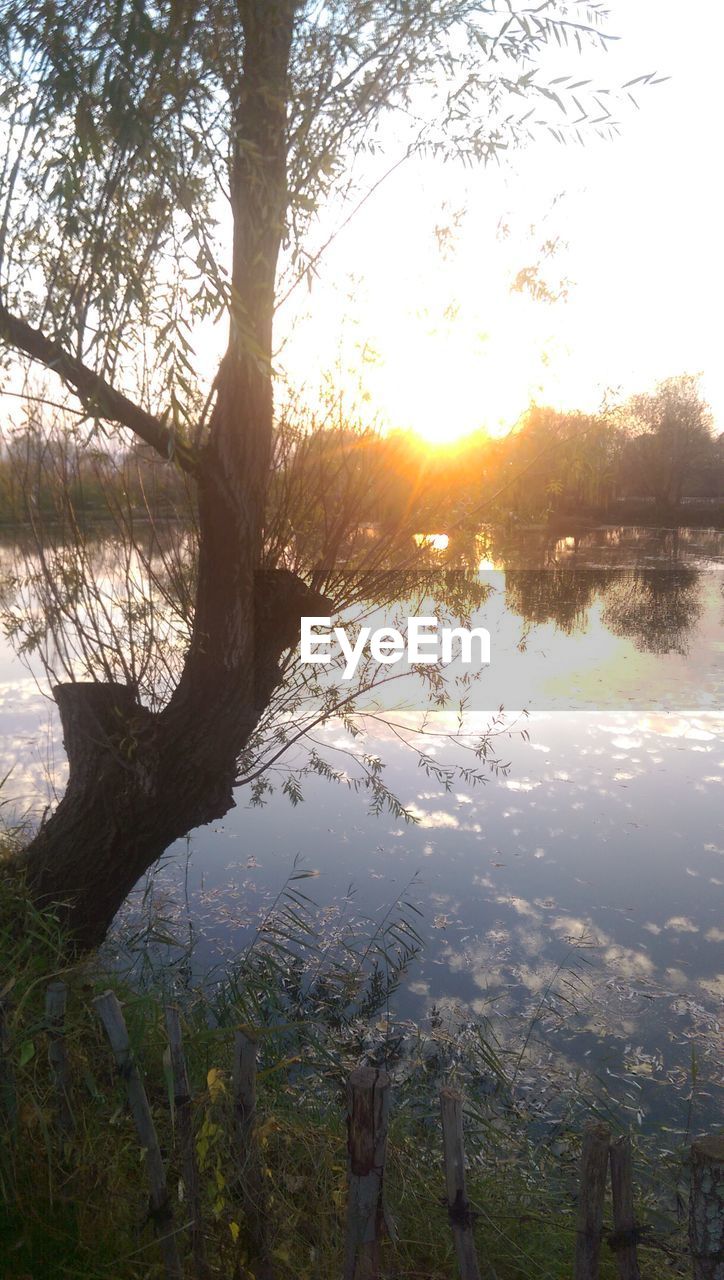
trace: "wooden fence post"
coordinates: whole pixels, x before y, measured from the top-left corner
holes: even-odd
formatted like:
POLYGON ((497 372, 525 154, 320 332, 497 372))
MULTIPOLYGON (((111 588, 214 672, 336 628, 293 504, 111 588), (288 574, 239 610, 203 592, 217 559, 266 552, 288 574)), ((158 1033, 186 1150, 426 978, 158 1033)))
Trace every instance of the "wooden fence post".
POLYGON ((106 1032, 120 1073, 125 1083, 129 1105, 140 1142, 146 1153, 146 1165, 150 1186, 151 1214, 161 1249, 168 1280, 182 1280, 182 1273, 173 1226, 173 1218, 167 1190, 165 1171, 146 1091, 132 1054, 127 1030, 121 1007, 114 993, 108 990, 92 1001, 106 1032))
POLYGON ((175 1115, 178 1133, 178 1147, 182 1174, 190 1218, 190 1234, 195 1273, 198 1280, 204 1280, 207 1274, 201 1207, 200 1186, 193 1131, 191 1091, 183 1048, 181 1025, 178 1010, 175 1006, 167 1005, 165 1010, 173 1083, 175 1115))
POLYGON ((256 1099, 257 1041, 241 1031, 237 1031, 235 1036, 233 1070, 233 1100, 236 1134, 236 1142, 240 1171, 240 1186, 242 1205, 249 1227, 251 1250, 258 1280, 273 1280, 274 1272, 270 1254, 267 1205, 260 1151, 255 1131, 256 1113, 256 1099))
POLYGON ((454 1240, 461 1280, 480 1280, 480 1274, 475 1248, 473 1233, 474 1216, 467 1198, 463 1130, 463 1107, 461 1094, 450 1088, 443 1088, 440 1093, 440 1100, 448 1212, 454 1240))
POLYGON ((615 1252, 620 1280, 641 1280, 637 1254, 637 1240, 638 1236, 634 1213, 631 1140, 627 1135, 621 1135, 610 1146, 610 1157, 614 1231, 608 1242, 615 1252))
POLYGON ((603 1211, 611 1134, 607 1125, 595 1124, 588 1127, 584 1135, 581 1160, 574 1276, 576 1280, 599 1280, 600 1254, 603 1219, 603 1211))
POLYGON ((48 1039, 48 1059, 57 1099, 58 1121, 62 1133, 67 1135, 75 1129, 75 1121, 70 1101, 70 1078, 65 1039, 65 1030, 64 1026, 67 1000, 67 985, 62 981, 53 981, 46 988, 45 1011, 48 1039))
POLYGON ((6 1123, 7 1132, 14 1137, 17 1124, 17 1098, 14 1072, 12 1058, 12 1043, 8 1028, 7 1006, 0 997, 0 1110, 6 1123))
POLYGON ((244 1144, 241 1149, 242 1159, 246 1156, 245 1148, 249 1146, 256 1115, 256 1084, 257 1052, 258 1048, 256 1040, 237 1030, 235 1037, 233 1072, 233 1096, 236 1120, 238 1125, 239 1136, 244 1144))
POLYGON ((386 1072, 369 1067, 359 1067, 351 1073, 348 1085, 348 1132, 349 1178, 344 1280, 380 1280, 380 1258, 379 1241, 384 1217, 383 1198, 383 1183, 390 1101, 390 1078, 386 1072))
POLYGON ((690 1151, 690 1180, 689 1239, 692 1258, 694 1280, 724 1280, 724 1136, 703 1137, 692 1144, 690 1151))

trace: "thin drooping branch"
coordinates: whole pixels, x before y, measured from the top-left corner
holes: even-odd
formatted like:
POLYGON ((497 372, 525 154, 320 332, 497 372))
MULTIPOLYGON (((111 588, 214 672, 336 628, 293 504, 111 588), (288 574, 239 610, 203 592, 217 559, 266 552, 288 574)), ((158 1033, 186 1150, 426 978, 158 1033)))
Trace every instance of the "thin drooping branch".
POLYGON ((0 341, 10 345, 57 374, 76 395, 89 413, 128 428, 166 459, 175 458, 183 469, 190 474, 196 473, 196 456, 193 450, 179 441, 160 419, 144 410, 77 359, 69 354, 60 344, 9 311, 0 303, 0 341))

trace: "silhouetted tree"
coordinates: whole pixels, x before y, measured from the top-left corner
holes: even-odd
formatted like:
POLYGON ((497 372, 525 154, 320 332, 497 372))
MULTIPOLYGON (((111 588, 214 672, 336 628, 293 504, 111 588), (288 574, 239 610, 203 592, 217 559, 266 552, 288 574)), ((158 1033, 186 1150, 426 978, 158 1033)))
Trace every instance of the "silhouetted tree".
POLYGON ((164 705, 152 712, 131 682, 67 682, 55 687, 69 765, 67 792, 25 852, 29 886, 40 901, 63 901, 80 944, 98 942, 130 887, 173 839, 231 808, 238 762, 281 677, 279 657, 297 641, 300 615, 321 609, 318 588, 284 568, 261 569, 273 451, 272 331, 284 246, 285 292, 312 273, 317 258, 304 238, 319 208, 333 196, 359 200, 382 176, 374 157, 395 168, 401 157, 425 154, 481 163, 542 125, 575 138, 588 91, 592 129, 609 134, 614 123, 600 93, 565 80, 546 84, 536 65, 550 42, 602 41, 599 6, 551 1, 534 8, 463 0, 241 0, 101 0, 88 6, 72 0, 4 0, 0 6, 1 127, 5 156, 0 171, 0 336, 5 346, 59 377, 96 431, 101 423, 120 425, 185 473, 197 494, 199 534, 192 633, 182 670, 164 705), (195 353, 194 323, 223 314, 229 319, 227 347, 210 387, 195 353), (559 110, 570 91, 577 105, 569 117, 559 110))
POLYGON ((661 381, 652 392, 636 395, 624 407, 622 413, 629 440, 623 454, 622 465, 628 487, 654 498, 661 511, 676 511, 689 480, 703 464, 715 465, 714 429, 711 411, 703 399, 696 376, 682 375, 661 381))

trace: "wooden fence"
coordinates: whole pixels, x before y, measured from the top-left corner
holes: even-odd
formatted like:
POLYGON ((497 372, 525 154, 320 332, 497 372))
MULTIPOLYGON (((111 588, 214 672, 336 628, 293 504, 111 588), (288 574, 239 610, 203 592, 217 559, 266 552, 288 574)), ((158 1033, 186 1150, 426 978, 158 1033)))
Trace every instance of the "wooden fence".
MULTIPOLYGON (((385 1233, 384 1178, 391 1095, 391 1080, 385 1071, 363 1066, 350 1073, 347 1095, 348 1191, 343 1280, 381 1280, 380 1244, 385 1233)), ((605 1198, 610 1173, 614 1230, 606 1242, 615 1253, 620 1280, 639 1280, 638 1246, 640 1231, 634 1216, 632 1149, 628 1136, 613 1137, 607 1124, 590 1124, 582 1140, 573 1280, 599 1280, 605 1198)), ((167 1280, 184 1280, 164 1164, 142 1076, 134 1059, 121 1007, 113 991, 107 991, 93 1001, 115 1059, 146 1164, 152 1218, 167 1280)), ((235 1035, 233 1077, 234 1141, 240 1169, 239 1196, 248 1227, 258 1280, 274 1280, 261 1156, 256 1139, 256 1042, 238 1030, 235 1035)), ((690 1147, 689 1243, 694 1280, 724 1280, 724 1136, 700 1139, 690 1147)), ((184 1185, 190 1265, 194 1280, 207 1280, 199 1175, 192 1125, 192 1099, 177 1008, 166 1007, 166 1021, 176 1117, 177 1154, 184 1185)), ((440 1096, 445 1196, 460 1280, 480 1280, 481 1274, 473 1229, 476 1215, 467 1195, 462 1095, 452 1088, 442 1088, 440 1096)), ((64 1024, 67 991, 63 982, 53 982, 45 993, 48 1048, 57 1124, 66 1136, 74 1128, 64 1024)), ((0 1111, 11 1122, 18 1109, 10 1040, 0 999, 0 1111)))

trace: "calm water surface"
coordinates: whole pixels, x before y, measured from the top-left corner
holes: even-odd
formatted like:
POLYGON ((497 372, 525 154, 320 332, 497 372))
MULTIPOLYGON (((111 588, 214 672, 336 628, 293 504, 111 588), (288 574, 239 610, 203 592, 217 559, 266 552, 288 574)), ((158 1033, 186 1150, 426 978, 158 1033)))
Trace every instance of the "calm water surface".
MULTIPOLYGON (((396 1011, 422 1018, 434 1007, 452 1020, 476 1011, 499 1017, 501 1028, 536 1014, 539 1059, 585 1066, 623 1092, 643 1122, 685 1127, 693 1047, 701 1072, 693 1117, 704 1123, 715 1117, 714 1089, 721 1061, 721 1006, 724 995, 724 717, 721 698, 724 535, 696 529, 672 533, 611 529, 553 542, 540 536, 499 538, 480 561, 494 589, 486 615, 493 638, 493 659, 480 705, 526 706, 530 714, 499 747, 511 769, 480 787, 446 786, 427 774, 394 729, 369 720, 361 748, 386 760, 386 783, 418 822, 368 814, 363 796, 316 777, 305 779, 303 802, 294 807, 277 791, 263 808, 251 807, 244 788, 225 822, 191 834, 189 864, 185 842, 156 878, 155 895, 181 923, 191 923, 204 964, 237 950, 253 919, 283 883, 296 861, 320 874, 311 888, 330 920, 346 915, 379 918, 402 892, 421 906, 425 948, 395 998, 396 1011), (525 575, 542 564, 547 577, 525 575)), ((13 770, 3 793, 20 807, 40 812, 64 779, 64 762, 54 710, 40 675, 37 681, 6 644, 0 653, 3 736, 1 771, 13 770)), ((418 737, 406 721, 409 739, 444 769, 465 758, 448 734, 456 720, 440 716, 418 737)), ((319 734, 330 755, 351 745, 334 723, 319 734)))

